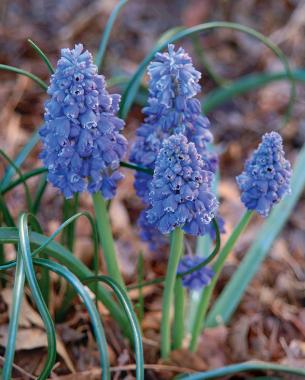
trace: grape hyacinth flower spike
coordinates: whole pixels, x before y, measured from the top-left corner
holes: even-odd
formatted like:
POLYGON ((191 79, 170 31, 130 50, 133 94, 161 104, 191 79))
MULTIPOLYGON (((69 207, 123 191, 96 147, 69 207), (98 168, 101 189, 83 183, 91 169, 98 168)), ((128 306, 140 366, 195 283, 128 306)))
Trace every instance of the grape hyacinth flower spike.
MULTIPOLYGON (((201 89, 199 82, 201 75, 193 66, 191 58, 182 47, 175 50, 175 45, 169 45, 166 52, 156 54, 154 59, 148 66, 149 83, 148 87, 149 91, 148 106, 143 109, 145 116, 144 122, 137 131, 136 141, 131 151, 130 160, 135 163, 149 168, 154 169, 156 159, 163 140, 173 134, 182 133, 195 144, 198 153, 202 155, 207 170, 215 172, 217 167, 217 159, 215 155, 208 152, 206 145, 213 142, 213 137, 210 131, 210 123, 206 116, 202 115, 201 105, 199 100, 195 97, 201 89)), ((145 173, 136 173, 135 188, 138 196, 147 204, 149 203, 149 187, 151 180, 145 173)))
POLYGON ((276 132, 271 132, 264 135, 259 146, 254 152, 250 159, 246 162, 244 171, 237 178, 237 182, 241 192, 241 199, 247 209, 255 211, 264 217, 268 216, 273 206, 281 200, 285 194, 290 192, 291 166, 289 162, 285 159, 284 154, 282 140, 281 136, 276 132))
POLYGON ((164 141, 157 159, 151 186, 150 198, 151 206, 147 213, 148 222, 157 227, 162 234, 168 234, 176 228, 180 227, 186 232, 194 236, 204 235, 207 231, 206 226, 212 221, 218 208, 218 202, 215 196, 211 190, 211 182, 214 174, 204 169, 204 162, 195 147, 194 143, 188 143, 187 138, 181 134, 177 135, 173 135, 164 141))
MULTIPOLYGON (((193 290, 199 290, 208 285, 209 285, 214 275, 214 270, 207 266, 203 266, 203 267, 182 277, 182 285, 186 288, 193 290)), ((178 275, 184 273, 200 264, 204 259, 196 255, 193 256, 189 255, 185 256, 180 260, 177 272, 178 275)))
POLYGON ((39 132, 43 145, 41 157, 48 170, 48 179, 53 185, 61 190, 66 198, 72 197, 74 193, 88 191, 92 193, 101 192, 105 199, 111 199, 115 194, 117 183, 123 176, 118 170, 121 159, 127 150, 127 141, 120 133, 124 126, 124 121, 116 116, 119 106, 120 96, 116 94, 111 95, 106 91, 105 77, 97 74, 97 67, 93 63, 92 55, 86 50, 84 52, 82 44, 77 44, 74 49, 62 49, 55 73, 52 75, 48 93, 51 97, 45 104, 44 124, 39 132))

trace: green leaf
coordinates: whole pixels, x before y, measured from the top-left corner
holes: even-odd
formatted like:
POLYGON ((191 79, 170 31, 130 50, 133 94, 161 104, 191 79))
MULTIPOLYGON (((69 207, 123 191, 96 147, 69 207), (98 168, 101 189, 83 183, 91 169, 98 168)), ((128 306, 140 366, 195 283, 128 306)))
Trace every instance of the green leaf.
POLYGON ((28 217, 33 218, 24 212, 19 219, 18 227, 20 250, 24 266, 26 278, 30 288, 32 296, 46 328, 48 347, 48 353, 45 365, 39 377, 40 380, 44 380, 48 378, 55 363, 56 357, 56 337, 54 324, 51 317, 38 284, 32 261, 28 227, 28 217))
MULTIPOLYGON (((29 209, 31 212, 32 206, 32 201, 28 186, 27 185, 26 181, 24 179, 23 174, 20 169, 8 155, 1 149, 0 150, 0 155, 5 158, 5 159, 11 166, 16 172, 19 176, 19 179, 22 184, 23 184, 25 191, 27 203, 29 209)), ((1 185, 0 183, 0 190, 2 193, 1 185)))
POLYGON ((101 275, 92 277, 84 280, 85 283, 93 281, 98 281, 103 282, 112 288, 123 308, 127 316, 131 329, 133 335, 133 339, 135 348, 136 364, 136 380, 144 380, 144 359, 142 341, 140 328, 138 323, 137 318, 134 312, 130 301, 127 294, 124 290, 115 280, 108 276, 101 275))
POLYGON ((47 90, 48 86, 44 81, 35 75, 31 73, 21 69, 15 67, 2 64, 0 64, 0 70, 3 70, 11 72, 25 76, 31 79, 32 80, 45 91, 47 90))
POLYGON ((287 373, 293 375, 305 377, 305 369, 297 368, 291 368, 287 366, 271 363, 262 362, 258 361, 249 361, 249 362, 234 364, 224 367, 204 372, 202 372, 186 376, 179 377, 180 380, 202 380, 219 379, 222 377, 237 373, 243 372, 260 371, 271 371, 276 372, 287 373))
POLYGON ((33 263, 48 269, 63 277, 74 289, 82 299, 85 305, 90 317, 97 343, 99 351, 102 370, 102 380, 110 380, 110 379, 108 349, 103 326, 101 322, 99 314, 94 304, 85 288, 77 277, 66 268, 60 264, 44 259, 33 259, 33 263))
MULTIPOLYGON (((275 73, 267 73, 253 74, 247 75, 229 84, 222 88, 218 88, 208 93, 204 98, 202 102, 202 108, 204 113, 207 113, 213 110, 217 107, 230 100, 234 97, 241 95, 259 88, 264 86, 271 82, 289 79, 286 72, 277 72, 275 73)), ((295 81, 305 82, 305 70, 296 70, 291 72, 291 76, 293 77, 295 81)))
MULTIPOLYGON (((19 167, 25 160, 34 147, 35 147, 39 140, 39 136, 38 132, 35 132, 30 138, 25 145, 21 150, 17 156, 14 161, 15 165, 19 167)), ((4 189, 9 183, 11 179, 14 174, 14 169, 11 165, 6 171, 4 176, 1 182, 1 189, 4 189)))
POLYGON ((24 265, 20 252, 17 256, 17 263, 14 281, 14 285, 12 298, 13 298, 10 316, 9 319, 8 337, 6 347, 5 356, 2 375, 2 380, 10 380, 11 378, 12 369, 15 352, 16 341, 19 321, 20 313, 24 292, 25 273, 24 269, 24 265))
POLYGON ((211 23, 200 24, 187 29, 183 29, 166 39, 156 45, 140 64, 130 81, 122 97, 120 112, 120 117, 124 119, 126 118, 135 98, 147 65, 152 59, 157 52, 165 48, 169 44, 177 41, 185 37, 192 36, 205 31, 217 28, 226 28, 246 33, 257 39, 273 51, 276 56, 280 59, 291 82, 291 92, 289 109, 293 102, 295 91, 295 84, 291 74, 290 68, 287 59, 280 49, 270 40, 260 33, 246 26, 229 22, 209 22, 211 23))
POLYGON ((216 301, 208 315, 207 320, 207 327, 211 327, 217 325, 217 321, 228 323, 232 315, 239 304, 245 292, 247 287, 259 269, 260 265, 267 255, 274 241, 284 226, 303 191, 305 184, 305 175, 304 171, 305 161, 305 145, 303 145, 295 164, 291 184, 292 192, 283 199, 274 209, 268 218, 264 223, 254 242, 250 248, 233 276, 216 301))
POLYGON ((107 45, 113 25, 119 13, 123 7, 127 2, 127 0, 120 0, 113 10, 107 22, 99 47, 95 60, 95 63, 99 69, 102 64, 102 62, 107 45))
POLYGON ((37 44, 36 44, 30 39, 28 39, 29 44, 31 45, 33 49, 34 49, 44 62, 46 65, 50 73, 52 74, 54 73, 54 69, 51 63, 45 53, 39 48, 37 44))
MULTIPOLYGON (((65 266, 81 280, 87 277, 95 275, 80 261, 69 251, 58 243, 43 235, 35 232, 30 232, 30 242, 39 248, 35 250, 38 252, 42 251, 39 247, 43 247, 44 252, 58 261, 65 266)), ((109 311, 113 317, 118 323, 124 332, 126 332, 126 318, 117 304, 113 300, 111 294, 101 286, 98 286, 97 295, 98 300, 102 302, 109 311)), ((11 227, 0 227, 0 244, 11 243, 18 243, 19 240, 18 229, 11 227)), ((93 292, 95 289, 95 284, 90 284, 89 287, 93 292)))

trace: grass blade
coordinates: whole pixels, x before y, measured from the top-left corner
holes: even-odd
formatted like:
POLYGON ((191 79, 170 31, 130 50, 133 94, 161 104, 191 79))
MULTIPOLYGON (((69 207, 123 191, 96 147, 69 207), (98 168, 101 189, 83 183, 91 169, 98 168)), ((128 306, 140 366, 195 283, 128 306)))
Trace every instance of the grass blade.
POLYGON ((140 64, 130 81, 122 97, 121 106, 119 116, 125 120, 133 103, 137 93, 147 65, 158 51, 162 50, 169 44, 177 41, 185 37, 192 36, 200 33, 206 31, 218 28, 226 28, 246 33, 262 42, 266 46, 271 49, 276 56, 280 59, 291 82, 291 94, 288 108, 290 109, 294 100, 295 92, 295 83, 291 73, 288 61, 286 57, 278 47, 269 39, 260 33, 246 26, 229 22, 212 22, 208 23, 200 24, 190 28, 183 29, 160 43, 157 43, 151 51, 140 64))
POLYGON ((18 227, 19 233, 20 249, 25 269, 26 278, 30 288, 32 296, 43 321, 46 329, 48 345, 48 356, 44 367, 39 377, 40 380, 44 380, 48 378, 55 363, 56 357, 56 340, 55 327, 39 287, 33 265, 30 246, 28 227, 28 214, 25 213, 20 216, 18 227))
POLYGON ((36 44, 30 39, 28 39, 28 41, 29 43, 36 52, 40 57, 46 65, 50 73, 52 74, 54 73, 54 69, 51 63, 45 53, 39 48, 37 44, 36 44))
POLYGON ((120 0, 113 10, 107 22, 98 50, 95 60, 95 62, 98 68, 100 68, 102 64, 102 62, 107 45, 113 25, 119 13, 123 7, 127 2, 127 0, 120 0))
POLYGON ((16 341, 19 321, 20 313, 23 297, 25 277, 24 264, 20 252, 18 252, 17 257, 17 262, 13 292, 13 299, 10 317, 9 322, 8 337, 6 346, 5 357, 2 375, 2 380, 10 380, 15 352, 16 341))
POLYGON ((77 277, 66 268, 59 264, 45 259, 33 259, 33 263, 48 269, 63 277, 74 289, 82 299, 85 305, 90 317, 99 351, 102 370, 102 380, 110 380, 109 361, 108 352, 108 348, 103 327, 100 318, 99 314, 94 304, 85 288, 77 277))
MULTIPOLYGON (((279 72, 275 73, 269 73, 253 74, 247 75, 231 83, 226 85, 226 87, 216 89, 208 93, 204 98, 202 102, 202 108, 204 113, 207 113, 219 106, 235 97, 257 89, 275 81, 289 79, 286 72, 279 72)), ((296 70, 291 72, 291 76, 293 77, 295 81, 305 82, 305 70, 296 70)))
MULTIPOLYGON (((0 154, 11 166, 16 172, 19 176, 20 183, 22 183, 24 187, 26 196, 27 204, 30 211, 31 211, 32 207, 32 201, 29 189, 26 182, 20 169, 8 155, 1 149, 0 150, 0 154)), ((0 187, 0 192, 1 190, 1 185, 0 187)))
POLYGON ((36 193, 33 202, 32 211, 35 215, 38 211, 40 206, 41 200, 46 189, 48 183, 47 180, 47 174, 44 174, 41 178, 38 184, 36 193))
MULTIPOLYGON (((14 161, 15 165, 19 167, 25 160, 34 147, 35 147, 39 140, 39 136, 38 132, 35 132, 30 138, 25 145, 21 150, 18 155, 14 161)), ((2 181, 1 182, 1 189, 5 188, 9 183, 11 179, 14 174, 14 169, 10 166, 6 171, 2 181)))
POLYGON ((291 183, 292 193, 284 198, 279 205, 276 206, 268 218, 264 223, 255 241, 250 248, 233 276, 216 301, 208 315, 207 320, 207 326, 210 327, 217 325, 217 320, 222 320, 225 324, 229 321, 245 292, 248 285, 257 272, 260 266, 270 249, 274 241, 284 226, 303 191, 305 184, 305 176, 304 172, 305 160, 305 145, 303 145, 295 164, 291 183))
POLYGON ((120 302, 126 314, 131 327, 135 349, 136 363, 136 380, 144 380, 144 359, 142 342, 141 333, 137 318, 134 312, 130 301, 129 300, 128 296, 122 287, 114 280, 110 277, 101 275, 102 276, 96 276, 89 278, 85 279, 84 282, 99 281, 103 282, 112 288, 120 302))
POLYGON ((12 66, 1 64, 0 65, 0 70, 3 70, 11 72, 28 77, 29 78, 32 80, 45 91, 47 90, 48 86, 44 81, 35 75, 31 73, 26 71, 12 66))
POLYGON ((251 371, 269 371, 287 373, 293 375, 305 377, 305 369, 297 368, 291 368, 287 366, 276 364, 257 361, 251 361, 249 362, 234 364, 224 367, 216 369, 187 376, 180 377, 180 380, 203 380, 218 379, 222 377, 237 373, 251 371))
MULTIPOLYGON (((81 279, 95 275, 91 271, 68 250, 58 243, 45 236, 35 232, 30 232, 30 242, 39 248, 35 250, 39 253, 43 249, 47 254, 55 259, 65 266, 80 279, 81 279), (42 249, 38 247, 43 247, 42 249)), ((98 286, 98 291, 97 296, 98 300, 102 302, 109 311, 110 313, 120 326, 122 331, 126 333, 126 319, 118 305, 114 302, 110 293, 101 286, 98 286)), ((19 238, 17 229, 10 227, 0 227, 0 244, 11 243, 18 243, 19 238)), ((1 266, 0 270, 7 269, 14 266, 14 262, 6 266, 1 266)), ((93 292, 95 289, 95 285, 90 284, 89 287, 93 292)))

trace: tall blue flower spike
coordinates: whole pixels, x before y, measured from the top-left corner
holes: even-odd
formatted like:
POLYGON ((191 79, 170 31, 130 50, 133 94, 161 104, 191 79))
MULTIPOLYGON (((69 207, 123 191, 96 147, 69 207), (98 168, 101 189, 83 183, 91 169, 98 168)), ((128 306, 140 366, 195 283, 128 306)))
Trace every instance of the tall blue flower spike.
MULTIPOLYGON (((168 52, 156 54, 155 58, 148 67, 148 74, 150 78, 149 85, 149 93, 148 106, 143 109, 145 116, 144 122, 137 131, 137 138, 130 155, 130 160, 136 163, 153 169, 157 155, 161 147, 162 141, 169 136, 176 133, 183 133, 190 141, 194 142, 198 152, 205 160, 206 169, 215 172, 217 167, 217 157, 207 152, 207 144, 213 142, 213 137, 210 131, 210 125, 209 120, 205 116, 201 114, 201 105, 199 100, 195 98, 201 88, 199 82, 201 75, 193 66, 191 58, 181 47, 175 52, 174 45, 168 45, 168 52)), ((136 173, 135 188, 138 195, 145 203, 148 203, 149 186, 150 182, 148 175, 144 173, 136 173)))
MULTIPOLYGON (((131 150, 130 161, 149 168, 154 169, 157 156, 163 141, 172 134, 183 133, 188 139, 194 143, 203 160, 206 170, 216 172, 218 163, 217 156, 208 152, 206 145, 213 142, 213 137, 211 133, 209 120, 201 112, 201 104, 195 97, 200 90, 199 82, 201 75, 193 66, 191 58, 181 47, 176 51, 173 45, 168 45, 168 52, 156 54, 155 58, 148 67, 149 83, 149 94, 148 105, 143 110, 145 116, 144 122, 137 131, 137 139, 131 150)), ((135 191, 145 204, 149 204, 149 197, 151 177, 145 173, 137 172, 135 176, 135 191)), ((139 224, 145 236, 145 228, 152 229, 142 216, 139 224)), ((154 236, 157 237, 157 231, 154 236)))
POLYGON ((281 135, 276 132, 271 132, 264 135, 259 146, 254 152, 249 160, 246 161, 245 168, 241 175, 237 176, 237 182, 241 192, 241 199, 247 209, 255 211, 264 217, 268 216, 273 206, 281 200, 285 194, 290 192, 291 167, 289 161, 285 160, 281 135))
POLYGON ((114 196, 118 182, 123 176, 118 170, 121 160, 127 149, 127 141, 120 133, 124 126, 124 121, 115 116, 119 107, 120 96, 116 94, 111 95, 107 92, 104 76, 97 74, 97 67, 93 63, 92 55, 87 51, 83 51, 83 45, 79 44, 73 49, 62 49, 55 73, 52 75, 48 93, 51 98, 45 102, 45 122, 39 132, 43 145, 41 157, 48 170, 48 179, 53 185, 61 190, 66 198, 72 197, 74 193, 86 191, 93 193, 101 191, 104 198, 109 199, 114 196))
POLYGON ((205 170, 205 165, 203 160, 197 151, 194 143, 189 143, 186 137, 181 134, 171 136, 164 141, 157 158, 149 197, 151 206, 147 213, 147 218, 148 222, 156 227, 163 234, 167 234, 179 227, 189 234, 197 236, 207 234, 207 225, 212 221, 218 208, 218 202, 211 190, 211 182, 213 178, 213 173, 205 170))
MULTIPOLYGON (((193 290, 199 290, 208 285, 209 285, 215 273, 212 268, 205 266, 193 272, 182 277, 182 283, 184 287, 193 290)), ((183 257, 180 261, 178 267, 177 274, 181 274, 195 267, 201 263, 204 259, 201 257, 195 255, 193 256, 188 255, 183 257)))

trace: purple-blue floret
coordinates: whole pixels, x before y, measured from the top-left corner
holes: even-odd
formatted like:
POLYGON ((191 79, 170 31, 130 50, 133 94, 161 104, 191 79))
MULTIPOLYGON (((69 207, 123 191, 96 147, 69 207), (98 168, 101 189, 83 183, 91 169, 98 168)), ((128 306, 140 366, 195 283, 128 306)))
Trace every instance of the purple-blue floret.
MULTIPOLYGON (((208 285, 209 285, 215 273, 212 268, 205 266, 193 272, 182 277, 182 283, 184 287, 193 290, 199 290, 208 285)), ((178 266, 177 273, 178 274, 184 273, 202 263, 204 260, 203 258, 195 255, 193 256, 188 255, 183 257, 180 261, 178 266)))
POLYGON ((203 235, 207 233, 207 225, 213 220, 218 208, 218 202, 215 196, 211 190, 211 183, 213 179, 213 173, 205 169, 204 161, 197 151, 194 143, 189 143, 186 137, 181 134, 171 136, 163 142, 162 147, 157 158, 149 195, 150 207, 146 214, 148 222, 158 228, 162 234, 167 234, 179 227, 189 234, 197 236, 203 235))
POLYGON ((53 185, 61 190, 66 198, 72 197, 74 193, 88 191, 92 193, 101 191, 105 198, 109 199, 114 196, 118 182, 123 176, 118 170, 121 160, 127 149, 127 140, 119 133, 124 127, 124 121, 116 116, 119 106, 120 96, 116 94, 110 95, 106 89, 105 77, 97 74, 97 67, 93 63, 92 55, 88 51, 84 51, 82 44, 77 44, 74 49, 62 49, 55 73, 51 76, 51 81, 48 91, 50 98, 45 104, 45 122, 39 132, 43 145, 41 157, 48 170, 48 179, 53 185))
POLYGON ((249 160, 246 161, 245 168, 241 175, 237 176, 237 182, 241 192, 241 199, 245 206, 249 210, 254 210, 264 217, 268 216, 273 206, 281 200, 285 194, 290 192, 291 168, 289 161, 285 159, 281 135, 276 132, 271 132, 264 135, 259 146, 254 152, 249 160))

